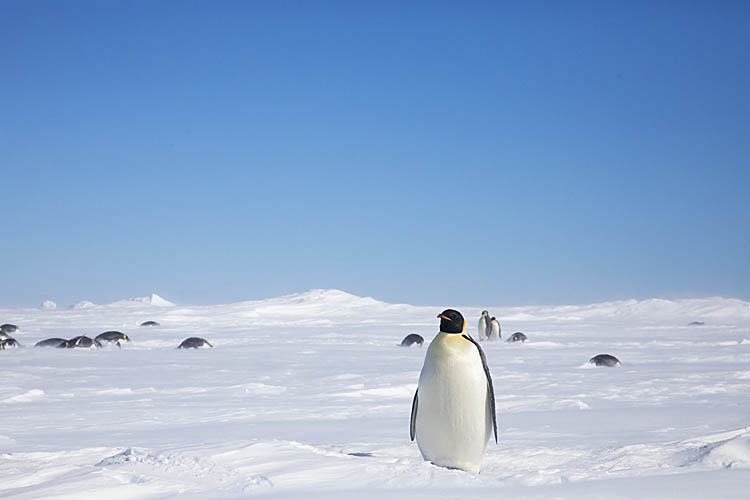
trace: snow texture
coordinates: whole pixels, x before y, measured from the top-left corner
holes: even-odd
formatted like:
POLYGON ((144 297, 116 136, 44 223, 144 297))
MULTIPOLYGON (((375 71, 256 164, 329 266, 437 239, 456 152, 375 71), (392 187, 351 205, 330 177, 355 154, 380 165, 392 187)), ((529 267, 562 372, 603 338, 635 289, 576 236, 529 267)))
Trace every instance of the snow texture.
POLYGON ((424 307, 386 303, 333 290, 315 290, 277 298, 211 306, 176 305, 156 295, 100 305, 85 301, 70 309, 0 309, 0 322, 18 324, 17 340, 27 347, 0 351, 0 411, 4 420, 0 433, 0 499, 231 499, 247 497, 345 499, 559 499, 747 499, 750 480, 750 303, 732 299, 618 301, 588 305, 505 307, 457 307, 452 304, 424 307), (428 344, 437 332, 436 313, 454 306, 475 326, 482 309, 488 309, 508 331, 522 331, 529 337, 526 343, 482 342, 493 377, 498 413, 499 444, 490 443, 479 475, 440 468, 423 461, 409 434, 410 407, 426 348, 399 348, 405 334, 420 333, 428 344), (32 348, 37 341, 51 337, 95 336, 106 330, 121 330, 133 340, 120 349, 74 350, 32 348), (177 350, 179 342, 194 335, 208 339, 215 349, 177 350), (587 361, 598 353, 613 354, 623 363, 617 368, 595 367, 587 361), (138 327, 146 319, 161 323, 155 330, 138 327))

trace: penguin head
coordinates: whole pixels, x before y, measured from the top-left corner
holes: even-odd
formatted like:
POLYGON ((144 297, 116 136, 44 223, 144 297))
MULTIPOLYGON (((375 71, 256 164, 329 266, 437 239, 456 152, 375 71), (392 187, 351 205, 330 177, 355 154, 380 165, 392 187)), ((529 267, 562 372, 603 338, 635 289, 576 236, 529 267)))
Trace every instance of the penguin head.
POLYGON ((447 333, 458 334, 463 333, 465 328, 465 321, 461 313, 452 309, 447 309, 437 316, 437 317, 441 319, 440 327, 440 331, 447 333))
POLYGON ((482 314, 483 317, 488 317, 489 315, 488 311, 487 310, 483 310, 481 314, 482 314))

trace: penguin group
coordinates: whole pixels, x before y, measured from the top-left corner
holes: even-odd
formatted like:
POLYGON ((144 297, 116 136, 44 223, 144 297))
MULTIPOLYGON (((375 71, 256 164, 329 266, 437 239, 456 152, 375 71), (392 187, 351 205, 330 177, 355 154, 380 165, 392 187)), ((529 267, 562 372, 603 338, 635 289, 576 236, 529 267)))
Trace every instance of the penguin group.
POLYGON ((62 338, 49 338, 36 343, 34 347, 48 347, 72 349, 94 349, 103 347, 106 345, 115 345, 119 348, 125 343, 131 341, 127 334, 117 331, 107 331, 98 335, 93 339, 85 335, 77 336, 67 340, 62 338))
POLYGON ((496 341, 502 339, 500 324, 496 317, 490 317, 487 310, 483 310, 479 319, 478 326, 478 340, 496 341))
MULTIPOLYGON (((93 338, 85 335, 81 335, 68 339, 56 337, 44 339, 35 343, 34 347, 43 348, 47 347, 65 349, 97 349, 110 345, 120 348, 131 340, 128 335, 120 331, 110 330, 101 333, 93 338)), ((20 343, 9 334, 16 333, 20 330, 17 325, 7 323, 0 325, 0 350, 22 347, 20 343)), ((189 337, 181 342, 177 348, 182 349, 213 347, 207 340, 199 337, 189 337)), ((161 326, 157 321, 146 321, 139 325, 143 327, 150 327, 161 326)))

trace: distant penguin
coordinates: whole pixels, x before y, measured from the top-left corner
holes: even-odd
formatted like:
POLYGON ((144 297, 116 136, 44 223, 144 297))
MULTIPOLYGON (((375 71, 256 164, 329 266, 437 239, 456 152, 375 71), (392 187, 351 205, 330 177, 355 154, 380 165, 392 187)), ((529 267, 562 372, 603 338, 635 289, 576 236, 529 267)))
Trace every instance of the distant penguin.
POLYGON ((116 344, 119 348, 122 342, 128 342, 130 341, 129 337, 125 334, 121 332, 117 331, 108 331, 100 334, 95 337, 95 341, 102 345, 106 343, 111 343, 116 344))
POLYGON ((490 319, 489 314, 487 310, 483 310, 480 317, 478 324, 478 340, 486 340, 489 336, 490 319))
POLYGON ((599 366, 613 367, 620 366, 621 362, 615 357, 611 355, 607 354, 598 354, 590 359, 589 363, 599 366))
POLYGON ((20 344, 14 339, 9 337, 2 340, 0 340, 0 350, 4 350, 7 349, 20 347, 20 344))
POLYGON ((501 329, 500 325, 498 321, 494 316, 490 320, 489 326, 488 341, 496 341, 501 339, 501 329))
POLYGON ((50 338, 37 342, 34 347, 65 347, 66 339, 58 338, 50 338))
POLYGON ((142 323, 139 325, 143 327, 160 326, 160 325, 161 324, 155 321, 146 321, 142 323))
POLYGON ((6 334, 16 333, 18 331, 18 327, 16 325, 12 324, 6 324, 8 323, 0 325, 0 332, 6 334))
POLYGON ((424 341, 423 337, 421 335, 412 333, 406 336, 402 341, 400 345, 406 347, 415 345, 422 346, 424 341))
POLYGON ((527 336, 524 333, 520 332, 514 332, 508 340, 508 342, 524 342, 527 340, 527 336))
POLYGON ((100 343, 86 336, 77 336, 65 342, 64 347, 67 348, 83 348, 94 349, 102 346, 100 343))
POLYGON ((184 340, 178 347, 178 349, 198 348, 209 347, 213 347, 209 342, 202 338, 196 337, 191 337, 184 340))
POLYGON ((429 345, 412 406, 410 426, 410 435, 412 442, 415 438, 423 458, 438 466, 459 469, 475 473, 479 471, 487 444, 493 433, 497 442, 497 430, 493 384, 483 351, 477 342, 465 332, 465 320, 459 311, 448 309, 437 316, 441 319, 439 332, 429 345))

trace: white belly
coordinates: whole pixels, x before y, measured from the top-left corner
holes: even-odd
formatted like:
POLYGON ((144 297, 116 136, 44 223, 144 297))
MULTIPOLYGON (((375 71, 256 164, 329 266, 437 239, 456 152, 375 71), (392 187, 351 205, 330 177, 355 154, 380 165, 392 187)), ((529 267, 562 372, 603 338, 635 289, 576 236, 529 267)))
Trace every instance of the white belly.
POLYGON ((459 336, 440 332, 430 345, 419 380, 416 425, 416 439, 423 458, 441 466, 457 468, 478 473, 487 444, 492 434, 492 419, 488 402, 488 389, 486 376, 477 348, 469 341, 459 336))
POLYGON ((500 340, 500 327, 499 322, 493 320, 490 324, 490 332, 488 336, 489 341, 490 340, 500 340))
POLYGON ((487 332, 488 322, 485 316, 481 316, 479 320, 478 327, 478 340, 483 340, 487 338, 488 337, 487 332))

